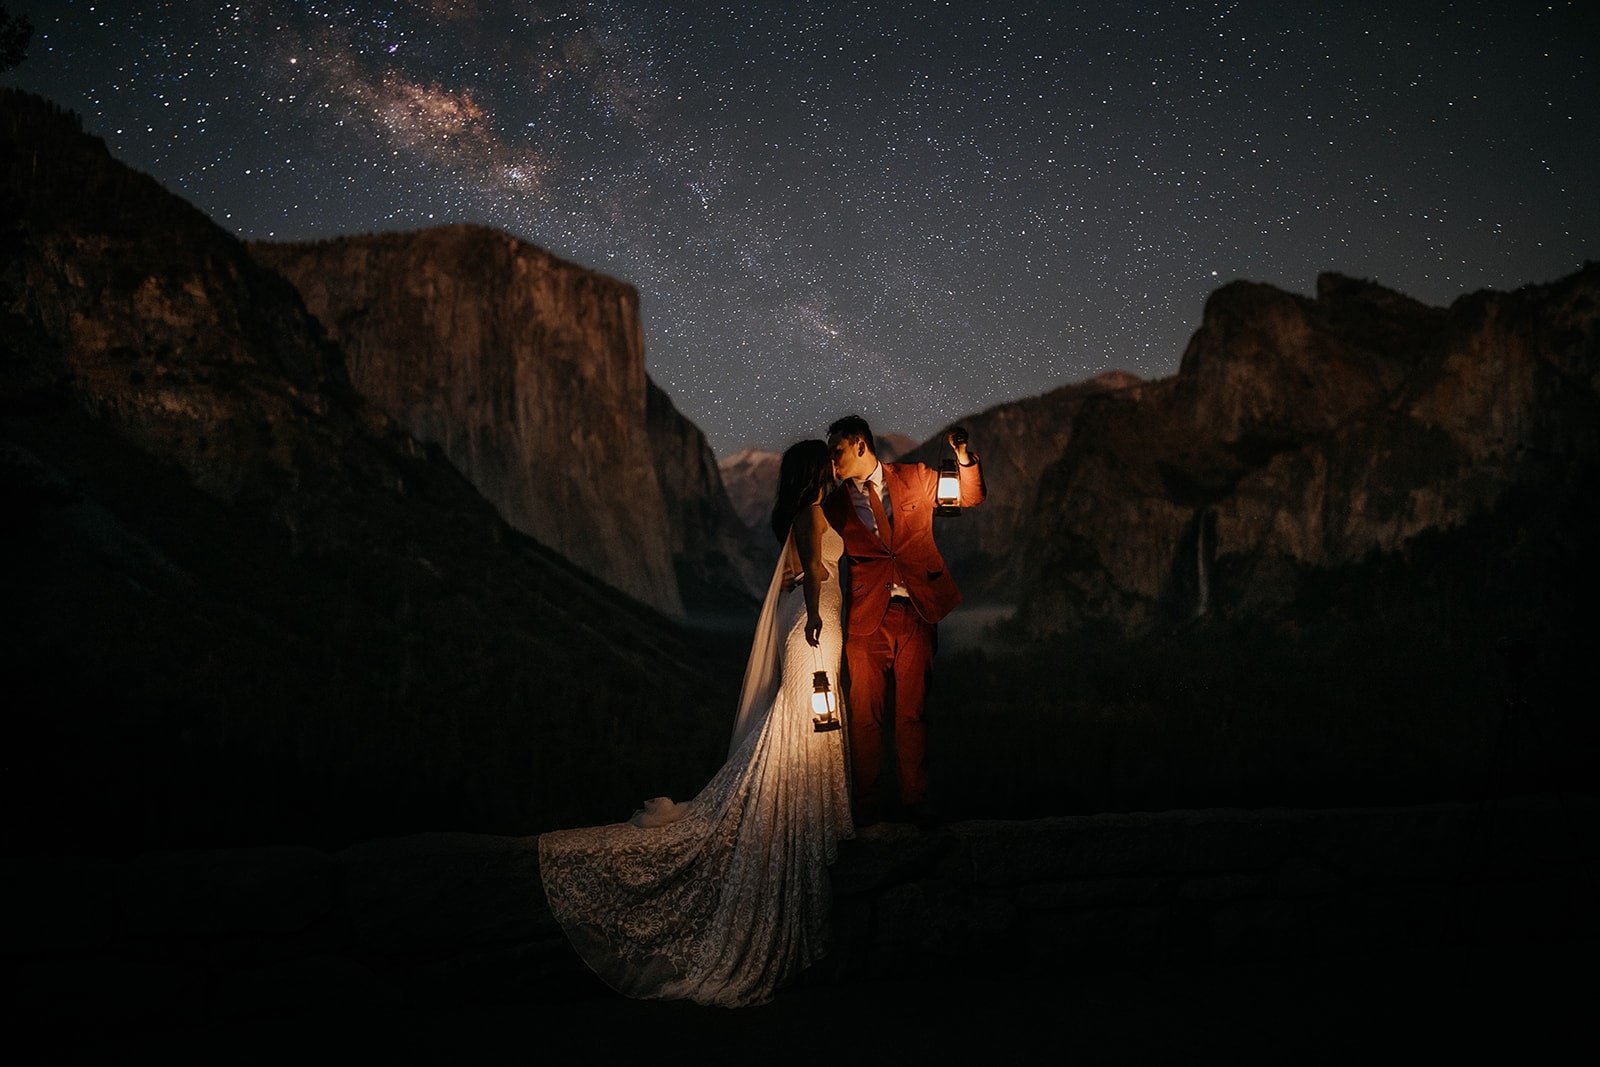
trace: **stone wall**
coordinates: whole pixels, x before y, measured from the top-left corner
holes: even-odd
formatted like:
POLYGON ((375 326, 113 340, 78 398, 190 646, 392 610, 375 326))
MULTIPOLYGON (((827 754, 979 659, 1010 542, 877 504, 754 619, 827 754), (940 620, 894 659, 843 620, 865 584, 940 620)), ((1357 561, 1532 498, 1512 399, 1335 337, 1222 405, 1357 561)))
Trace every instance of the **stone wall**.
MULTIPOLYGON (((834 874, 836 949, 810 981, 909 976, 952 967, 1077 969, 1195 967, 1492 942, 1561 942, 1600 934, 1592 874, 1583 868, 1600 828, 1600 800, 1582 796, 1559 808, 1553 799, 1389 809, 1180 811, 955 824, 936 833, 882 824, 843 846, 834 874)), ((535 839, 436 833, 368 842, 334 853, 291 846, 148 854, 125 862, 79 857, 7 858, 3 871, 13 902, 4 917, 0 957, 27 1016, 45 1022, 89 1020, 168 1026, 392 1007, 559 1000, 595 987, 543 904, 535 839)))

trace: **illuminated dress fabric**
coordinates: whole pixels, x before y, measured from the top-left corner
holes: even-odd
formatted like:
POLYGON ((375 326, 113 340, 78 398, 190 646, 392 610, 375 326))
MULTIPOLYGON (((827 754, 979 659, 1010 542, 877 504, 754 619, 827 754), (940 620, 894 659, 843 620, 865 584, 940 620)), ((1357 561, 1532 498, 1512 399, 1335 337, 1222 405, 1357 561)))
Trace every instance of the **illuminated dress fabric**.
POLYGON ((541 874, 551 910, 586 963, 613 988, 632 997, 682 999, 730 1007, 767 1001, 780 984, 826 952, 831 901, 827 867, 836 857, 837 841, 853 835, 840 731, 814 732, 811 713, 813 671, 824 669, 838 692, 842 599, 838 565, 844 542, 830 529, 823 530, 822 553, 827 570, 818 602, 824 624, 818 649, 806 643, 804 589, 790 585, 800 568, 792 533, 777 565, 756 632, 728 761, 695 798, 681 805, 659 797, 630 822, 548 833, 539 838, 541 874))

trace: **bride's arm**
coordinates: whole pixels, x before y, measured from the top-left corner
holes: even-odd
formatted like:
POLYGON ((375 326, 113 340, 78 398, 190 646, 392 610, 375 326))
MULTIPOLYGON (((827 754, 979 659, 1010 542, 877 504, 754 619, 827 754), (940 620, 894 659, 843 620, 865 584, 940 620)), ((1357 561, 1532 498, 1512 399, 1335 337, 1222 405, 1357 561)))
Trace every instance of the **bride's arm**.
POLYGON ((823 625, 819 608, 821 583, 826 580, 827 570, 822 558, 822 534, 826 520, 820 506, 812 505, 800 509, 794 522, 795 543, 800 556, 803 573, 803 584, 807 616, 805 635, 809 644, 817 647, 823 625))

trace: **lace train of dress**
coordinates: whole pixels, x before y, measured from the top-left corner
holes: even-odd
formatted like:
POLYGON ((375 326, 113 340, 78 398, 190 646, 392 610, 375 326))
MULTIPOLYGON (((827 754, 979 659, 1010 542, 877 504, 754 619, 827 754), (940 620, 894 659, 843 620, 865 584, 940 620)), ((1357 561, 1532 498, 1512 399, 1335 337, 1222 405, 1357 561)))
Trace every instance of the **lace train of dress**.
POLYGON ((730 758, 697 796, 685 804, 655 803, 634 822, 546 833, 538 839, 541 873, 550 908, 584 961, 610 986, 631 997, 679 999, 730 1007, 766 1002, 781 983, 825 953, 829 940, 831 897, 827 868, 836 857, 838 839, 853 836, 840 731, 814 732, 810 709, 814 670, 826 670, 837 694, 841 645, 841 595, 837 563, 843 544, 830 529, 823 537, 824 558, 829 565, 819 604, 824 623, 819 649, 804 640, 806 613, 802 588, 783 591, 784 578, 798 568, 791 538, 778 564, 762 620, 777 631, 776 664, 762 665, 762 627, 758 630, 745 685, 747 698, 760 671, 776 671, 775 696, 739 719, 730 758))

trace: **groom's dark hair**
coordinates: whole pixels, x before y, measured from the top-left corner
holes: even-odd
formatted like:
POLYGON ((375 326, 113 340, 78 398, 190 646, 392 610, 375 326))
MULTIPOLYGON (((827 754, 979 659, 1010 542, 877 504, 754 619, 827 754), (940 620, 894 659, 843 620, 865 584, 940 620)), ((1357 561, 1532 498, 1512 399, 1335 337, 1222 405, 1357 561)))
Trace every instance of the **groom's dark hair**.
POLYGON ((864 441, 869 451, 876 455, 875 439, 866 420, 860 416, 851 414, 837 420, 828 427, 828 435, 830 440, 837 436, 847 439, 860 439, 864 441))

